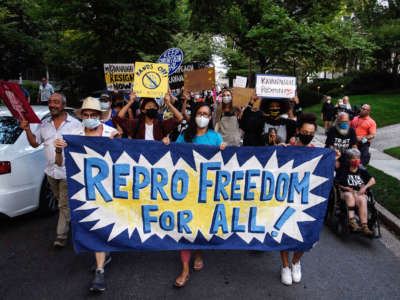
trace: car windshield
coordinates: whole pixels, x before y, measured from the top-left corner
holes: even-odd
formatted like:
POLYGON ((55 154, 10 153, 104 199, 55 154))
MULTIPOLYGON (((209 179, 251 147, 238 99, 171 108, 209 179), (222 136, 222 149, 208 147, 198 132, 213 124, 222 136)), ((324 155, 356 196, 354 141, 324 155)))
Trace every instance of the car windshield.
POLYGON ((19 125, 19 120, 9 116, 0 116, 0 144, 14 144, 20 135, 22 131, 22 130, 19 125))

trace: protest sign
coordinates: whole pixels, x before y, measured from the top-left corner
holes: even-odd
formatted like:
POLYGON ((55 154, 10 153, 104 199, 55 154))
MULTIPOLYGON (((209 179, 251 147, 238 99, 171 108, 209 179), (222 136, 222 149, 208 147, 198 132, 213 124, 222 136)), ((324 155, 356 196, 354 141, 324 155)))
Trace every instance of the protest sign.
POLYGON ((134 64, 104 64, 104 68, 105 80, 107 86, 107 90, 112 91, 116 88, 119 90, 127 90, 131 91, 133 89, 134 75, 134 64))
POLYGON ((168 64, 169 75, 172 75, 181 65, 183 61, 183 52, 181 49, 177 48, 171 48, 167 50, 160 56, 160 57, 157 62, 160 63, 168 64))
POLYGON ((296 93, 296 77, 275 75, 256 74, 256 92, 259 97, 272 98, 291 98, 295 97, 296 93))
POLYGON ((247 106, 249 102, 252 95, 254 95, 256 89, 248 88, 233 87, 232 92, 232 101, 233 105, 239 107, 243 107, 247 106))
POLYGON ((152 141, 74 136, 68 134, 65 138, 68 145, 65 151, 68 188, 70 203, 74 248, 78 251, 167 250, 198 249, 242 249, 265 250, 292 250, 307 251, 318 240, 333 179, 335 157, 333 149, 308 147, 228 147, 221 152, 218 147, 188 143, 171 143, 168 147, 160 142, 152 141))
POLYGON ((15 118, 19 120, 26 120, 30 123, 41 123, 40 119, 37 116, 32 109, 18 83, 12 82, 0 81, 0 98, 4 103, 10 111, 15 118))
POLYGON ((188 64, 182 64, 175 72, 175 73, 169 76, 169 85, 171 89, 179 89, 183 87, 184 85, 184 72, 192 71, 200 68, 198 63, 190 63, 188 64))
POLYGON ((135 70, 134 89, 138 97, 151 97, 149 98, 163 97, 168 91, 168 64, 161 64, 146 62, 135 62, 135 70))
POLYGON ((236 76, 236 77, 233 82, 233 87, 246 88, 247 82, 247 78, 242 76, 236 76))
POLYGON ((212 66, 212 68, 207 68, 186 72, 184 72, 184 84, 185 90, 193 92, 205 90, 211 90, 215 88, 215 70, 212 66))

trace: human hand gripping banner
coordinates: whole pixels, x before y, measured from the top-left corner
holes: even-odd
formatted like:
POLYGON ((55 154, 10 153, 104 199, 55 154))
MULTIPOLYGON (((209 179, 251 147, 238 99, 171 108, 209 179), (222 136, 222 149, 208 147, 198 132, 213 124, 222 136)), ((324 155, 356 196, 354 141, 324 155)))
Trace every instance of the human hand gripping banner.
POLYGON ((171 250, 194 249, 223 249, 290 250, 308 251, 319 238, 333 177, 335 156, 332 149, 291 146, 285 147, 228 147, 221 152, 217 147, 184 143, 172 143, 167 147, 160 142, 98 137, 67 136, 63 138, 69 143, 65 151, 74 245, 77 252, 88 251, 171 250))

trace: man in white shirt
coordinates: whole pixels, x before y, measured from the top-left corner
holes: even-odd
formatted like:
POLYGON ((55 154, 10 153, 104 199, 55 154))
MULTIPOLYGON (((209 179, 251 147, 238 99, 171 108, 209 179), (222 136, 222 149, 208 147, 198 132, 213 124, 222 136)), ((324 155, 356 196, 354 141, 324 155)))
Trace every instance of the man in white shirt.
POLYGON ((49 84, 46 77, 43 77, 42 79, 42 83, 39 87, 38 99, 37 100, 38 104, 42 104, 47 105, 47 103, 50 97, 54 92, 54 89, 50 83, 49 84))
POLYGON ((53 144, 55 139, 61 137, 65 134, 70 134, 82 127, 81 123, 76 119, 67 114, 64 110, 66 103, 66 97, 57 93, 53 93, 48 101, 48 105, 51 116, 43 120, 35 133, 31 132, 28 121, 21 121, 21 128, 26 131, 27 138, 31 146, 35 148, 43 143, 46 159, 46 165, 45 172, 52 191, 58 201, 59 213, 59 218, 57 228, 57 236, 53 245, 56 247, 65 247, 67 243, 70 219, 70 211, 69 207, 65 165, 59 166, 55 164, 56 151, 58 151, 53 144))

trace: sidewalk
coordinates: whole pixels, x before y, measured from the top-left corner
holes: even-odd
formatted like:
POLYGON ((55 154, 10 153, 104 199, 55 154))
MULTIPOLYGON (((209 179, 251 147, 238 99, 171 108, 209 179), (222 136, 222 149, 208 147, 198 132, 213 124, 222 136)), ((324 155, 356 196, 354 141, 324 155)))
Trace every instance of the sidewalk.
MULTIPOLYGON (((400 160, 397 159, 383 152, 376 149, 371 147, 370 150, 371 156, 370 165, 399 180, 400 180, 400 160)), ((395 141, 398 135, 391 131, 395 130, 399 130, 400 133, 400 124, 394 126, 390 126, 380 129, 378 129, 377 136, 379 135, 381 130, 390 141, 395 141), (385 129, 390 129, 391 132, 389 132, 385 129)), ((317 147, 324 147, 326 138, 323 127, 318 126, 313 142, 317 147)), ((379 144, 379 148, 386 147, 384 149, 400 145, 400 141, 397 141, 398 145, 391 145, 387 144, 387 147, 383 146, 384 142, 380 137, 379 144)), ((372 146, 374 146, 375 139, 372 143, 372 146)))

